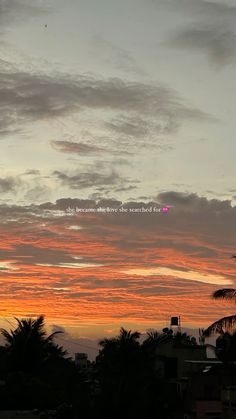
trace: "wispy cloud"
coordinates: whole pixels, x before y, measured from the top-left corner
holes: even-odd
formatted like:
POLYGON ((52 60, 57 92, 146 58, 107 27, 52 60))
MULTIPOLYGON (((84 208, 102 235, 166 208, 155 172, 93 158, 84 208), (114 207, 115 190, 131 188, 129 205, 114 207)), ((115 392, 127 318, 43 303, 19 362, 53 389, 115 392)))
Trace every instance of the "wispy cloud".
POLYGON ((51 143, 54 148, 59 151, 65 153, 74 153, 80 155, 86 155, 93 154, 106 153, 107 150, 103 148, 97 147, 99 146, 79 142, 67 141, 59 140, 57 141, 52 141, 51 143))
MULTIPOLYGON (((1 112, 0 123, 0 129, 3 133, 12 132, 12 129, 18 129, 31 121, 49 120, 61 116, 67 116, 87 110, 94 111, 110 111, 112 120, 110 127, 122 130, 124 134, 128 130, 137 136, 138 130, 148 129, 148 119, 158 118, 158 122, 163 132, 169 127, 176 127, 181 120, 209 120, 210 116, 198 109, 187 105, 174 89, 155 83, 146 84, 139 82, 129 82, 118 78, 98 79, 79 75, 75 77, 65 75, 47 75, 11 70, 2 65, 0 71, 0 108, 1 112), (116 113, 128 114, 130 119, 122 122, 114 122, 116 113)), ((64 150, 68 148, 73 146, 64 143, 64 150)), ((56 143, 57 148, 63 145, 56 143)), ((104 124, 109 121, 104 120, 104 124)))
POLYGON ((92 37, 92 45, 96 54, 104 61, 112 65, 117 69, 124 71, 127 73, 131 73, 140 75, 144 75, 145 71, 140 67, 135 59, 132 54, 132 53, 114 43, 109 40, 105 39, 98 35, 92 37))
POLYGON ((0 31, 4 30, 6 25, 8 27, 13 24, 17 22, 23 22, 28 19, 45 13, 49 11, 49 7, 45 4, 43 5, 41 1, 35 0, 33 3, 28 0, 0 0, 0 20, 1 26, 0 31))
POLYGON ((171 46, 175 48, 185 49, 194 53, 196 52, 205 54, 214 65, 222 66, 230 63, 236 59, 236 34, 229 29, 225 29, 220 26, 216 26, 208 25, 200 27, 191 27, 177 31, 170 39, 168 43, 171 46))
POLYGON ((199 272, 190 270, 178 270, 169 268, 161 267, 153 267, 151 268, 146 268, 130 269, 123 272, 129 275, 150 276, 156 276, 160 275, 165 276, 171 276, 177 278, 185 279, 187 280, 201 282, 209 284, 222 285, 232 285, 232 280, 228 279, 223 276, 214 274, 214 275, 199 272))
POLYGON ((88 188, 93 187, 93 188, 97 187, 116 186, 122 187, 128 183, 137 183, 137 181, 127 179, 120 175, 114 170, 112 170, 108 173, 94 172, 78 172, 75 174, 68 174, 61 171, 54 171, 53 174, 60 182, 62 186, 67 186, 72 189, 88 188))
POLYGON ((0 179, 0 192, 3 193, 14 192, 23 185, 20 179, 16 177, 10 176, 9 177, 1 178, 0 179))

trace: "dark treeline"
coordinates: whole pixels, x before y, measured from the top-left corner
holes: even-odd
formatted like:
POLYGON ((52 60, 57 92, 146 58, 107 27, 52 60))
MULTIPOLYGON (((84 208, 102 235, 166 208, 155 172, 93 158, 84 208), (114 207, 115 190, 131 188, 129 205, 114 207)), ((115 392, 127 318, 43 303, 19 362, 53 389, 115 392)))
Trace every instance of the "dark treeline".
POLYGON ((29 409, 55 409, 55 417, 68 419, 73 418, 120 418, 126 412, 126 418, 143 418, 152 411, 154 404, 158 406, 158 417, 166 418, 167 406, 163 379, 155 365, 155 350, 157 345, 161 345, 165 342, 173 342, 173 345, 196 345, 196 340, 185 333, 178 332, 174 334, 170 329, 166 328, 160 333, 156 331, 149 331, 145 340, 140 344, 140 333, 128 331, 122 328, 118 336, 100 341, 100 350, 95 362, 89 364, 87 368, 83 370, 79 369, 63 348, 55 343, 54 338, 59 331, 48 336, 45 331, 44 316, 35 319, 16 320, 18 324, 15 330, 8 331, 2 328, 1 332, 5 339, 5 346, 0 347, 0 367, 1 377, 0 410, 29 409))
POLYGON ((181 348, 188 354, 202 353, 201 349, 205 346, 204 338, 214 332, 218 333, 215 350, 216 355, 226 368, 229 363, 236 360, 236 335, 233 331, 234 319, 230 316, 227 323, 227 318, 221 319, 210 326, 205 331, 201 331, 199 341, 180 330, 175 331, 166 328, 159 332, 154 330, 146 333, 145 338, 141 343, 140 333, 136 331, 132 332, 121 328, 118 336, 110 338, 105 338, 99 342, 100 350, 95 362, 89 362, 86 368, 82 369, 68 355, 64 349, 55 342, 56 335, 62 332, 56 332, 48 336, 45 330, 44 316, 40 316, 36 319, 17 319, 17 328, 8 331, 2 328, 1 332, 5 340, 5 345, 0 347, 0 410, 14 410, 37 409, 45 411, 43 418, 54 417, 68 419, 118 418, 123 417, 131 419, 142 419, 150 417, 155 409, 155 418, 166 419, 177 417, 175 412, 182 409, 183 397, 179 399, 170 396, 170 382, 178 376, 177 368, 174 362, 174 357, 162 351, 162 347, 173 353, 181 348), (52 410, 51 414, 45 410, 52 410))

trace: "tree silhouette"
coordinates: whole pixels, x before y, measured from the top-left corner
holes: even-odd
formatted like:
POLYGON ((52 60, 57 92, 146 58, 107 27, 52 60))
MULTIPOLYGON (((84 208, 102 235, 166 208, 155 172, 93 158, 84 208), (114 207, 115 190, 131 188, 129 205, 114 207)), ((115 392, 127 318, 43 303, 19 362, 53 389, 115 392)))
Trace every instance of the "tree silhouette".
POLYGON ((192 346, 197 344, 196 338, 190 335, 189 335, 185 332, 177 331, 173 336, 173 344, 175 345, 192 346))
POLYGON ((66 353, 63 348, 54 343, 54 338, 59 332, 55 332, 47 336, 45 329, 45 325, 44 316, 40 315, 37 319, 28 318, 30 319, 21 319, 16 318, 17 326, 15 330, 7 331, 5 328, 0 330, 6 342, 5 347, 7 355, 7 359, 9 368, 16 371, 34 372, 40 368, 47 360, 60 357, 64 357, 66 353))
MULTIPOLYGON (((211 324, 207 329, 205 329, 204 334, 207 338, 215 334, 222 334, 227 333, 231 334, 235 331, 236 325, 236 315, 230 315, 232 316, 227 316, 220 319, 211 324)), ((220 299, 232 301, 236 302, 236 289, 228 288, 224 288, 226 289, 220 289, 216 291, 211 295, 215 299, 220 299)))
POLYGON ((215 352, 218 359, 225 363, 227 363, 232 362, 236 360, 236 333, 231 334, 226 332, 222 334, 216 339, 216 348, 215 352))
POLYGON ((185 332, 178 331, 174 333, 173 330, 168 328, 164 328, 161 333, 155 330, 152 330, 147 332, 147 338, 144 340, 143 345, 144 346, 151 349, 154 349, 165 343, 169 342, 173 342, 171 343, 176 346, 181 345, 196 345, 197 343, 195 337, 193 337, 189 335, 185 332))
MULTIPOLYGON (((204 336, 208 337, 215 334, 231 334, 231 335, 235 332, 236 326, 236 315, 230 315, 232 316, 227 316, 220 319, 211 324, 204 332, 204 336)), ((233 300, 236 304, 236 289, 232 288, 225 288, 217 290, 211 295, 215 299, 219 299, 232 301, 233 300)), ((231 258, 236 259, 236 255, 235 254, 231 256, 231 258)))
POLYGON ((101 403, 101 417, 112 417, 117 418, 121 417, 122 412, 126 412, 126 417, 133 418, 139 418, 143 408, 147 405, 146 401, 147 389, 147 365, 145 356, 146 354, 139 342, 140 333, 136 331, 134 332, 121 328, 118 336, 110 339, 103 339, 100 343, 101 348, 96 359, 96 363, 99 373, 99 377, 101 389, 101 395, 100 399, 101 403))

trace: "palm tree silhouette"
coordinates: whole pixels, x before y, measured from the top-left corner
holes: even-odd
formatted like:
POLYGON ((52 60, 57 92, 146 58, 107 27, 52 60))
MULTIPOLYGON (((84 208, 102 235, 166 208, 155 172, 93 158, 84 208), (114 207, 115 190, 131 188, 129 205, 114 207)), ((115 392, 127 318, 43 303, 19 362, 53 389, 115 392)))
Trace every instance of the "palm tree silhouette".
MULTIPOLYGON (((204 334, 207 338, 215 334, 222 334, 227 333, 231 334, 235 331, 236 327, 236 313, 235 315, 227 316, 220 319, 211 324, 207 329, 205 329, 204 334)), ((216 291, 211 295, 215 299, 220 299, 232 301, 232 300, 236 302, 236 289, 228 288, 223 288, 225 289, 220 289, 216 291)))
POLYGON ((103 414, 110 418, 110 411, 113 410, 113 418, 121 417, 121 412, 125 410, 127 415, 130 419, 134 417, 138 417, 138 410, 141 404, 137 405, 137 399, 140 403, 140 393, 143 393, 143 372, 144 366, 143 357, 144 355, 139 341, 140 333, 136 331, 127 330, 121 328, 118 336, 109 339, 105 338, 99 342, 101 348, 96 359, 96 363, 100 382, 103 408, 103 414))
POLYGON ((47 360, 59 357, 63 357, 66 353, 63 348, 54 343, 54 338, 60 331, 50 334, 48 337, 45 330, 45 325, 44 316, 42 315, 35 319, 30 318, 28 319, 21 319, 15 318, 17 325, 16 329, 8 331, 5 329, 0 329, 0 331, 6 342, 5 346, 10 368, 14 370, 19 370, 29 372, 33 372, 39 369, 47 360))
POLYGON ((180 345, 196 345, 197 343, 195 338, 189 335, 185 332, 178 331, 174 333, 172 329, 166 328, 164 328, 161 333, 155 330, 152 330, 147 332, 147 338, 144 340, 143 345, 145 347, 149 347, 150 349, 154 349, 165 343, 170 342, 177 346, 180 345))
MULTIPOLYGON (((205 330, 203 334, 205 337, 209 337, 215 334, 221 334, 219 335, 228 334, 232 336, 235 333, 236 329, 236 315, 230 315, 232 316, 227 316, 220 319, 213 323, 206 329, 205 330)), ((215 299, 219 299, 232 301, 233 300, 236 304, 236 289, 232 288, 225 288, 217 290, 211 296, 215 299)), ((231 256, 232 259, 236 259, 236 253, 231 256)))

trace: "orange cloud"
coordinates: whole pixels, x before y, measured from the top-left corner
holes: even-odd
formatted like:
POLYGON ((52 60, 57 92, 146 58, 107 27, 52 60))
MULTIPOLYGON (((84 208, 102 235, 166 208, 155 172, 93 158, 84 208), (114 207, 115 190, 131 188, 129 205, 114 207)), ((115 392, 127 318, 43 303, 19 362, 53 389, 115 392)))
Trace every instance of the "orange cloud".
MULTIPOLYGON (((67 216, 65 212, 58 217, 50 211, 45 215, 40 207, 33 210, 22 207, 14 210, 15 221, 8 221, 5 212, 1 222, 1 207, 0 209, 1 235, 0 258, 0 280, 1 286, 0 297, 1 315, 5 317, 44 314, 49 321, 57 320, 61 324, 84 328, 92 333, 101 333, 102 327, 109 329, 112 324, 117 328, 121 325, 133 325, 137 328, 164 326, 171 315, 181 315, 183 323, 187 326, 203 327, 218 317, 229 313, 228 306, 211 301, 210 295, 216 288, 226 284, 234 285, 235 265, 230 256, 235 250, 233 236, 236 236, 235 208, 222 208, 221 214, 214 218, 214 205, 203 217, 200 210, 182 212, 174 209, 167 215, 158 214, 154 217, 146 214, 89 214, 67 216)), ((13 218, 10 207, 9 218, 13 218)))

